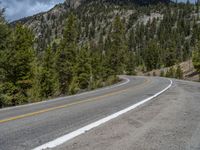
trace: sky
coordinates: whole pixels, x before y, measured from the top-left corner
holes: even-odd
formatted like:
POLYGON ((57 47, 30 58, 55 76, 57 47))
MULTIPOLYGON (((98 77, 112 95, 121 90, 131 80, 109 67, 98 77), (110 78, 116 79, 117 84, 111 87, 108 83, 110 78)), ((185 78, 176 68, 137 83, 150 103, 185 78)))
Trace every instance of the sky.
MULTIPOLYGON (((36 14, 40 12, 43 12, 48 10, 55 6, 56 4, 64 2, 64 0, 0 0, 0 6, 7 9, 6 10, 5 15, 7 20, 9 21, 13 21, 24 17, 30 16, 36 14)), ((193 2, 196 0, 191 0, 189 1, 193 2)), ((188 1, 186 0, 178 0, 181 1, 188 1)))
POLYGON ((13 21, 24 17, 30 16, 34 14, 36 14, 40 12, 46 11, 50 9, 56 5, 56 4, 64 2, 64 0, 0 0, 0 6, 7 9, 6 10, 5 15, 7 20, 9 21, 13 21))

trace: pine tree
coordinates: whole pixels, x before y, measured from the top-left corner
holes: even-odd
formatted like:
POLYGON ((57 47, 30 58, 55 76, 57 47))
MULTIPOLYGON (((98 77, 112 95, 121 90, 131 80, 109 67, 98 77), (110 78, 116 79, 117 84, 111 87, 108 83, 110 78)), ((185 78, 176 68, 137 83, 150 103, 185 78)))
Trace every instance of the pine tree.
POLYGON ((94 52, 90 53, 91 61, 91 69, 92 67, 91 76, 90 89, 94 89, 100 87, 102 87, 105 80, 106 81, 108 77, 108 71, 109 73, 107 66, 106 68, 105 54, 104 56, 102 52, 100 52, 92 53, 94 52))
POLYGON ((168 71, 167 69, 166 76, 166 77, 170 78, 174 78, 175 76, 175 71, 174 67, 170 67, 168 71))
MULTIPOLYGON (((0 52, 2 52, 7 48, 10 41, 9 42, 11 30, 9 28, 6 21, 5 22, 4 15, 4 10, 0 9, 0 52)), ((1 58, 3 58, 2 56, 1 58)))
POLYGON ((135 56, 133 52, 131 51, 127 53, 129 54, 127 56, 128 60, 126 64, 126 70, 128 75, 135 75, 136 74, 135 69, 135 56))
POLYGON ((57 91, 56 91, 57 89, 56 84, 57 86, 54 64, 54 54, 51 48, 52 47, 48 47, 45 51, 44 55, 41 62, 37 61, 35 65, 35 74, 33 90, 32 92, 34 101, 38 101, 39 100, 48 98, 54 96, 57 91))
POLYGON ((3 56, 7 53, 10 46, 9 43, 10 43, 11 33, 10 29, 9 29, 7 24, 4 18, 4 10, 1 10, 0 8, 0 59, 1 57, 0 62, 0 83, 1 83, 3 79, 5 74, 4 70, 5 70, 4 62, 6 61, 5 58, 5 56, 3 56))
POLYGON ((192 59, 194 67, 197 71, 199 74, 199 81, 200 79, 200 43, 198 44, 196 49, 193 53, 192 59))
POLYGON ((159 52, 159 48, 156 42, 155 41, 151 41, 148 43, 148 47, 146 48, 144 61, 145 63, 146 68, 147 66, 147 71, 151 71, 151 70, 159 68, 160 66, 159 52))
POLYGON ((134 50, 135 42, 135 37, 133 28, 130 32, 129 36, 128 47, 129 51, 133 51, 134 50))
POLYGON ((104 38, 102 33, 101 32, 100 37, 98 43, 99 50, 102 51, 104 50, 104 38))
POLYGON ((90 82, 92 75, 91 60, 88 47, 84 47, 80 49, 78 53, 76 63, 74 67, 74 72, 73 76, 78 78, 77 79, 77 80, 79 84, 80 89, 85 89, 89 87, 90 82))
POLYGON ((4 61, 3 63, 4 67, 3 69, 5 73, 3 84, 1 87, 3 90, 3 95, 4 101, 7 103, 4 105, 16 105, 26 103, 28 102, 28 96, 29 98, 28 92, 32 86, 32 79, 33 75, 32 70, 32 64, 34 56, 33 45, 33 35, 31 31, 25 27, 21 26, 22 25, 17 25, 12 36, 13 37, 11 42, 12 44, 10 49, 9 49, 4 52, 4 61))
POLYGON ((77 45, 77 28, 76 17, 72 14, 70 14, 67 21, 63 38, 61 42, 60 47, 57 52, 56 55, 55 69, 56 69, 58 81, 59 81, 59 87, 61 94, 67 94, 69 89, 70 82, 72 81, 73 75, 73 68, 76 61, 77 45))
POLYGON ((179 64, 176 70, 175 77, 178 79, 183 79, 183 72, 180 66, 179 64))
POLYGON ((164 63, 165 61, 165 66, 168 67, 173 66, 176 62, 176 57, 175 46, 170 46, 170 47, 166 49, 165 55, 164 58, 165 56, 164 63))
POLYGON ((125 35, 125 30, 124 25, 121 20, 119 16, 117 16, 114 21, 113 24, 113 29, 111 35, 112 33, 111 40, 111 47, 109 51, 108 52, 108 63, 113 75, 122 74, 125 70, 125 61, 126 63, 125 54, 127 53, 127 49, 125 35))
POLYGON ((11 104, 11 100, 9 99, 8 94, 5 94, 10 91, 8 91, 9 87, 6 87, 5 82, 7 82, 7 78, 6 77, 7 73, 7 69, 5 65, 7 62, 6 56, 9 54, 10 44, 11 35, 11 31, 8 26, 4 18, 4 10, 0 9, 0 107, 7 106, 5 105, 11 104))

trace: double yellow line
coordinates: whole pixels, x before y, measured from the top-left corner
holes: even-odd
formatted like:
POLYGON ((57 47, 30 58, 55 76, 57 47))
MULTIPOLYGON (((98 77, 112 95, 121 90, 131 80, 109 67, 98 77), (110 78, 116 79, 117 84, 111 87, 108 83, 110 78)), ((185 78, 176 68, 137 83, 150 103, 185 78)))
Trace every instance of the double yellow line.
MULTIPOLYGON (((94 98, 83 100, 79 100, 81 101, 74 102, 64 105, 62 105, 58 106, 45 109, 34 112, 21 115, 13 117, 8 118, 6 119, 0 120, 0 123, 5 123, 11 121, 17 120, 20 119, 34 116, 45 113, 47 112, 56 110, 64 108, 68 108, 68 107, 76 105, 85 103, 99 100, 103 98, 115 95, 129 90, 131 88, 127 88, 127 89, 114 92, 106 94, 107 95, 99 96, 94 98)), ((144 83, 139 85, 140 86, 141 86, 148 83, 150 81, 147 79, 146 78, 144 83)))

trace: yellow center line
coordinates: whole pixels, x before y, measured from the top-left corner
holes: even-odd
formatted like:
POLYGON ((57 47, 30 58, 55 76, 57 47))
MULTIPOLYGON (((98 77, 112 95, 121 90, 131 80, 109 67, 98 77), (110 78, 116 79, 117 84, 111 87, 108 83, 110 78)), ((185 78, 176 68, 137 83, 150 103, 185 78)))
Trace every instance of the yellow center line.
MULTIPOLYGON (((130 88, 126 88, 128 89, 118 91, 103 95, 104 96, 99 96, 94 98, 82 100, 75 102, 70 103, 65 105, 62 105, 58 106, 45 109, 34 112, 21 115, 13 117, 8 118, 6 119, 0 120, 0 123, 5 123, 11 121, 12 121, 20 119, 34 116, 45 113, 51 111, 53 111, 59 109, 65 108, 76 105, 85 103, 94 101, 107 97, 112 96, 116 94, 117 94, 130 90, 130 88)), ((143 86, 143 85, 148 83, 150 81, 147 79, 146 78, 144 83, 139 85, 140 87, 143 86)))

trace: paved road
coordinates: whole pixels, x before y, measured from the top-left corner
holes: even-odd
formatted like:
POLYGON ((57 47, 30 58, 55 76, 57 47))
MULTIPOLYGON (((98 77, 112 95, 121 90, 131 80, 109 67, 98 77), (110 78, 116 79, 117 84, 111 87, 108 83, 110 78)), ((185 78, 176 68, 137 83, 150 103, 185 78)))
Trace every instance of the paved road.
POLYGON ((167 79, 160 78, 134 77, 129 77, 125 76, 131 81, 127 83, 127 79, 118 84, 112 87, 98 90, 84 94, 78 95, 76 96, 60 98, 45 102, 36 104, 0 110, 0 150, 26 150, 34 148, 54 139, 61 136, 71 132, 79 128, 89 124, 98 120, 121 110, 141 101, 151 96, 167 87, 171 82, 167 79), (125 82, 127 84, 122 84, 125 82))
POLYGON ((185 81, 173 80, 173 84, 171 88, 161 95, 153 100, 111 121, 90 131, 83 135, 75 138, 56 148, 56 150, 125 150, 200 150, 200 83, 190 82, 185 81))

